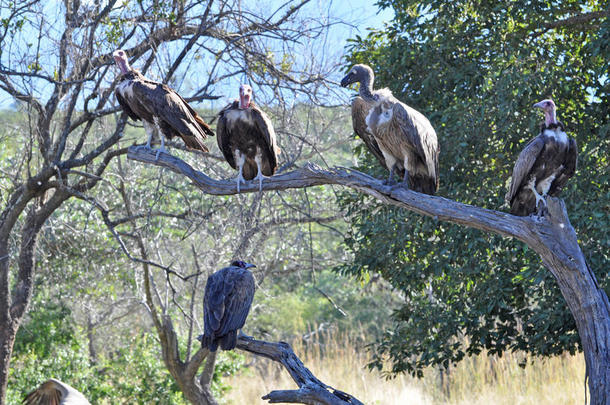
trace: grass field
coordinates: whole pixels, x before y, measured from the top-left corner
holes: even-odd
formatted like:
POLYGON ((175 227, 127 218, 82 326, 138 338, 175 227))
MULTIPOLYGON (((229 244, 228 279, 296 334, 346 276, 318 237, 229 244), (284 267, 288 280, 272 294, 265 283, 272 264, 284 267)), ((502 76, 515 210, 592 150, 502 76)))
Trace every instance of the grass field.
MULTIPOLYGON (((402 376, 389 380, 384 379, 377 373, 368 371, 366 367, 366 353, 354 345, 332 336, 325 346, 325 354, 321 354, 320 345, 316 343, 307 345, 293 344, 293 349, 305 364, 319 379, 336 388, 351 394, 366 404, 399 404, 428 405, 438 404, 467 405, 516 405, 521 404, 554 405, 584 403, 584 359, 582 354, 529 361, 524 369, 518 365, 525 359, 523 355, 508 353, 501 358, 482 355, 466 359, 450 370, 449 376, 445 375, 442 384, 439 371, 432 368, 426 372, 424 378, 419 380, 408 376, 402 376)), ((226 381, 234 388, 228 393, 227 402, 231 404, 267 404, 259 398, 273 389, 292 389, 297 388, 286 372, 270 361, 249 357, 250 365, 246 371, 226 381)))

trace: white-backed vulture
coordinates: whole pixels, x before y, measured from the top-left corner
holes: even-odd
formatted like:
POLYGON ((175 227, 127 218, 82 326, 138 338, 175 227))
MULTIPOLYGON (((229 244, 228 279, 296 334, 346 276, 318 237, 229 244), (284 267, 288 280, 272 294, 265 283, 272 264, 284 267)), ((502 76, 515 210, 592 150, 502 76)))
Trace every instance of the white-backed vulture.
POLYGON ((374 74, 370 66, 359 64, 353 67, 340 83, 344 87, 352 83, 359 82, 360 86, 359 95, 352 104, 352 118, 355 131, 364 141, 369 149, 382 163, 390 171, 387 183, 393 183, 393 175, 395 171, 402 173, 403 185, 415 191, 433 195, 438 189, 439 181, 438 159, 440 151, 435 130, 426 117, 414 109, 396 99, 388 89, 373 90, 374 74))

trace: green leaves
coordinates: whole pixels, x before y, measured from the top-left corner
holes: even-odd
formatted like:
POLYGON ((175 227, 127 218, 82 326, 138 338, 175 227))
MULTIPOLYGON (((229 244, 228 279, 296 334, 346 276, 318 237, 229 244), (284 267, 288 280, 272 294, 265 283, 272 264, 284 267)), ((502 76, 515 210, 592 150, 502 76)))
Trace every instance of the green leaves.
MULTIPOLYGON (((389 87, 398 98, 427 115, 437 131, 441 147, 440 163, 441 179, 439 195, 492 209, 502 209, 506 185, 516 158, 527 141, 536 135, 541 117, 530 105, 551 95, 558 104, 558 114, 580 146, 579 170, 562 194, 597 279, 609 291, 607 272, 609 239, 608 192, 609 104, 608 59, 608 21, 596 21, 601 30, 589 24, 548 29, 548 23, 563 20, 583 12, 577 0, 550 4, 544 1, 486 2, 466 0, 453 2, 397 0, 378 2, 380 6, 394 8, 396 16, 388 30, 374 32, 349 44, 349 63, 368 63, 376 73, 376 88, 389 87)), ((574 324, 551 274, 542 267, 538 257, 519 243, 381 206, 372 199, 345 191, 341 200, 351 225, 345 244, 356 260, 338 270, 360 276, 377 272, 404 294, 404 304, 394 313, 395 327, 376 342, 373 366, 381 367, 388 358, 392 361, 391 372, 408 372, 417 376, 427 365, 447 365, 484 349, 500 354, 506 350, 525 350, 537 355, 550 355, 579 349, 574 324)), ((380 175, 378 164, 365 153, 359 168, 380 175)), ((593 10, 604 6, 598 0, 590 6, 593 10)))

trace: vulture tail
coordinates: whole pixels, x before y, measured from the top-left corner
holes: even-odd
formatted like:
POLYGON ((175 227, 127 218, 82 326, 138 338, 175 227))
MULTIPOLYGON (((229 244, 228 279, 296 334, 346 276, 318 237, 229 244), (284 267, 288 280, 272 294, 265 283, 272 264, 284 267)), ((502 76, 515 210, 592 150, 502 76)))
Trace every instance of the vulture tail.
POLYGON ((223 351, 224 350, 232 350, 235 348, 237 340, 237 332, 238 331, 234 330, 232 331, 220 338, 220 345, 223 351))
POLYGON ((211 128, 199 115, 195 115, 194 117, 196 122, 197 122, 204 133, 209 136, 215 136, 214 132, 211 128))
POLYGON ((211 336, 204 335, 202 339, 202 347, 207 348, 211 351, 214 352, 217 350, 219 342, 211 336))
POLYGON ((199 138, 201 137, 191 136, 182 136, 182 138, 184 142, 188 149, 201 150, 199 151, 205 152, 209 152, 209 150, 206 145, 201 141, 203 140, 199 138))
POLYGON ((415 191, 431 195, 435 194, 438 188, 438 184, 437 180, 433 177, 427 176, 422 174, 414 173, 413 174, 409 173, 410 189, 415 191))

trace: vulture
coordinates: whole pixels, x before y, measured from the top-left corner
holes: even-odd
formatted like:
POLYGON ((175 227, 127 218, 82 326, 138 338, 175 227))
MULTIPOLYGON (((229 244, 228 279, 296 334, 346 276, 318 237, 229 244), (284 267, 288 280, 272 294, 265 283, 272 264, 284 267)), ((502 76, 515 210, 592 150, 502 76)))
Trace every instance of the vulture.
POLYGON ((276 172, 279 149, 276 144, 276 136, 271 122, 268 117, 252 100, 252 88, 245 83, 239 86, 239 100, 234 100, 218 113, 217 138, 218 145, 226 160, 232 168, 238 170, 237 183, 237 191, 240 192, 240 183, 248 180, 257 179, 259 183, 259 190, 262 191, 262 183, 264 177, 272 176, 276 172))
POLYGON ((388 183, 392 184, 394 172, 398 172, 403 177, 403 185, 419 192, 433 194, 437 191, 439 183, 438 159, 440 151, 435 130, 424 115, 396 99, 388 88, 373 91, 374 73, 368 65, 358 64, 353 67, 340 83, 344 87, 356 82, 360 82, 359 97, 355 98, 352 104, 352 119, 355 132, 362 138, 369 149, 389 171, 388 183))
POLYGON ((89 401, 78 391, 69 385, 58 380, 52 378, 41 384, 36 390, 31 392, 24 398, 23 403, 26 405, 91 405, 89 401))
POLYGON ((204 297, 204 333, 202 339, 202 346, 213 352, 220 346, 222 350, 231 350, 235 348, 237 340, 237 331, 243 327, 250 309, 255 290, 255 284, 254 277, 249 269, 257 266, 238 260, 231 263, 229 267, 224 268, 212 274, 207 281, 204 297))
POLYGON ((156 131, 161 140, 161 147, 157 152, 157 160, 161 152, 166 152, 164 145, 164 136, 171 140, 175 136, 181 137, 188 149, 209 152, 204 142, 207 136, 214 136, 212 129, 182 97, 167 85, 148 79, 138 71, 130 67, 125 51, 117 50, 112 54, 122 75, 115 91, 116 98, 125 113, 134 120, 142 120, 144 128, 149 137, 146 146, 150 150, 152 137, 156 131))
POLYGON ((514 215, 525 216, 535 213, 541 214, 543 209, 546 205, 546 196, 558 196, 570 177, 574 175, 576 169, 578 152, 575 140, 567 136, 563 124, 556 120, 556 106, 552 100, 547 99, 533 105, 533 107, 543 109, 545 116, 545 121, 541 125, 540 133, 526 145, 520 154, 514 166, 509 190, 505 198, 510 207, 510 212, 514 215))

